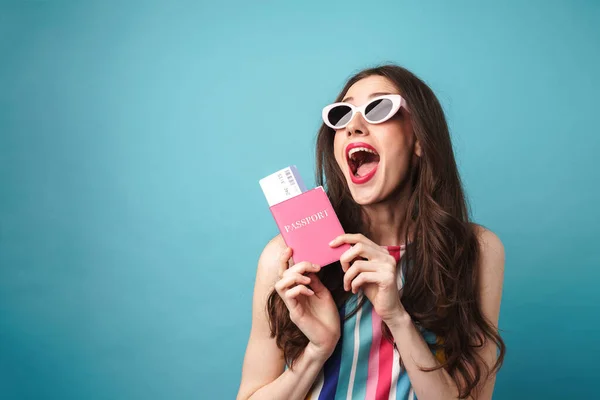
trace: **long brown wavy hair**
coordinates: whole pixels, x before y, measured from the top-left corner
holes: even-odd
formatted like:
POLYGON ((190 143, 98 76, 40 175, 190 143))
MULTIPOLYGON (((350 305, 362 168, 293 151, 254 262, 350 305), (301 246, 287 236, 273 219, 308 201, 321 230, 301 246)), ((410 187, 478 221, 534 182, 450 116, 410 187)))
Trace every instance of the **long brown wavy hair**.
MULTIPOLYGON (((478 283, 480 251, 476 225, 470 221, 468 208, 454 156, 449 131, 442 107, 433 92, 422 80, 406 69, 395 65, 385 65, 361 71, 349 80, 335 101, 341 101, 351 86, 362 79, 373 75, 387 78, 407 101, 414 134, 421 145, 422 155, 409 173, 411 189, 404 223, 406 228, 405 243, 409 243, 409 230, 413 237, 401 260, 407 265, 401 303, 417 325, 435 334, 440 340, 430 346, 433 351, 442 350, 441 366, 423 370, 430 371, 445 368, 458 386, 460 398, 467 398, 482 380, 499 369, 504 359, 505 345, 495 326, 485 318, 480 308, 478 283), (492 369, 487 368, 477 350, 489 342, 494 342, 498 350, 498 357, 492 369)), ((317 136, 316 155, 316 181, 324 187, 346 232, 367 234, 369 228, 359 205, 355 203, 333 153, 334 130, 322 124, 317 136)), ((272 336, 283 351, 287 366, 291 368, 308 343, 306 336, 291 322, 288 309, 274 289, 268 298, 267 306, 272 336)), ((338 263, 320 270, 318 276, 330 291, 339 308, 351 295, 343 289, 343 271, 338 263)), ((383 324, 385 338, 393 342, 389 329, 383 324)), ((345 318, 352 316, 360 305, 345 318)))

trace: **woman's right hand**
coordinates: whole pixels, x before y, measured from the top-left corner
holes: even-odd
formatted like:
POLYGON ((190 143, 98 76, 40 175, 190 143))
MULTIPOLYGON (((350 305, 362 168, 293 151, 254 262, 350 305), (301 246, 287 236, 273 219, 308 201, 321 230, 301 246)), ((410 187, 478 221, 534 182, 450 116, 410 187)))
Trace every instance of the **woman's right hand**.
POLYGON ((289 262, 293 250, 287 246, 280 257, 279 279, 275 285, 275 289, 289 310, 291 321, 305 334, 309 341, 306 351, 311 351, 318 357, 326 359, 332 354, 340 337, 340 318, 338 310, 330 292, 322 283, 316 274, 322 267, 305 261, 289 267, 289 262), (310 284, 310 289, 306 286, 310 284))

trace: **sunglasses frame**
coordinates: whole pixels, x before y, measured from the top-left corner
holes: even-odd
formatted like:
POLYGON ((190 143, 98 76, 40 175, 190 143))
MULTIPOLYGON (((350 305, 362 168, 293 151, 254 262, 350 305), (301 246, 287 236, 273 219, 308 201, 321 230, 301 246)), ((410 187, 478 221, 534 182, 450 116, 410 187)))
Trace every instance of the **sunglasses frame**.
POLYGON ((346 102, 338 102, 325 106, 322 111, 322 118, 324 123, 332 129, 337 130, 345 128, 353 119, 356 113, 361 113, 366 121, 371 124, 377 124, 385 122, 395 115, 400 108, 403 107, 408 111, 406 102, 402 96, 398 94, 388 94, 386 95, 377 96, 361 106, 355 106, 346 102), (389 114, 383 119, 379 121, 370 121, 365 114, 366 109, 371 103, 383 99, 389 99, 392 103, 392 108, 389 114), (330 111, 334 108, 340 106, 348 106, 351 110, 352 114, 347 123, 341 126, 335 126, 330 123, 327 117, 330 111))

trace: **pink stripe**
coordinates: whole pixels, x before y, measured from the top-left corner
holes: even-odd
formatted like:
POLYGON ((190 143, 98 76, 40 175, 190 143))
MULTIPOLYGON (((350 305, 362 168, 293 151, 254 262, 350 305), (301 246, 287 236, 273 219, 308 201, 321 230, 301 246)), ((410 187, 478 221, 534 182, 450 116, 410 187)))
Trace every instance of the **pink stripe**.
POLYGON ((382 333, 381 330, 381 319, 376 312, 372 308, 371 312, 372 322, 372 340, 369 357, 368 368, 368 375, 367 379, 365 400, 375 400, 376 396, 379 370, 379 351, 382 333))
POLYGON ((384 399, 388 399, 392 380, 393 358, 393 351, 394 351, 392 343, 388 340, 382 337, 381 340, 379 354, 379 361, 378 382, 376 394, 376 400, 384 399))
MULTIPOLYGON (((373 335, 369 358, 367 385, 366 395, 365 400, 387 400, 389 396, 392 382, 393 364, 394 351, 393 344, 386 339, 382 337, 382 329, 381 331, 382 322, 381 317, 372 309, 372 323, 373 335)), ((404 246, 398 246, 393 248, 388 247, 388 251, 398 262, 405 250, 404 246)))
POLYGON ((390 395, 390 386, 392 382, 392 368, 394 361, 394 347, 391 342, 380 335, 381 339, 379 345, 379 368, 377 382, 377 390, 375 396, 376 400, 387 399, 390 395))

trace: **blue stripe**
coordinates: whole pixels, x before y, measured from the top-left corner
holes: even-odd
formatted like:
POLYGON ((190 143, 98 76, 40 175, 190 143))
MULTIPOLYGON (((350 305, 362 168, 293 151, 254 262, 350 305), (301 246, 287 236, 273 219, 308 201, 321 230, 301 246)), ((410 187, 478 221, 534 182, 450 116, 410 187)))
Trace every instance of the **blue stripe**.
POLYGON ((354 388, 352 398, 355 399, 364 399, 366 396, 366 386, 368 377, 369 359, 373 335, 372 326, 372 311, 373 309, 371 301, 366 300, 362 308, 362 313, 359 328, 359 352, 358 356, 354 388))
POLYGON ((396 400, 407 400, 411 385, 408 374, 403 367, 398 378, 396 388, 396 400))

